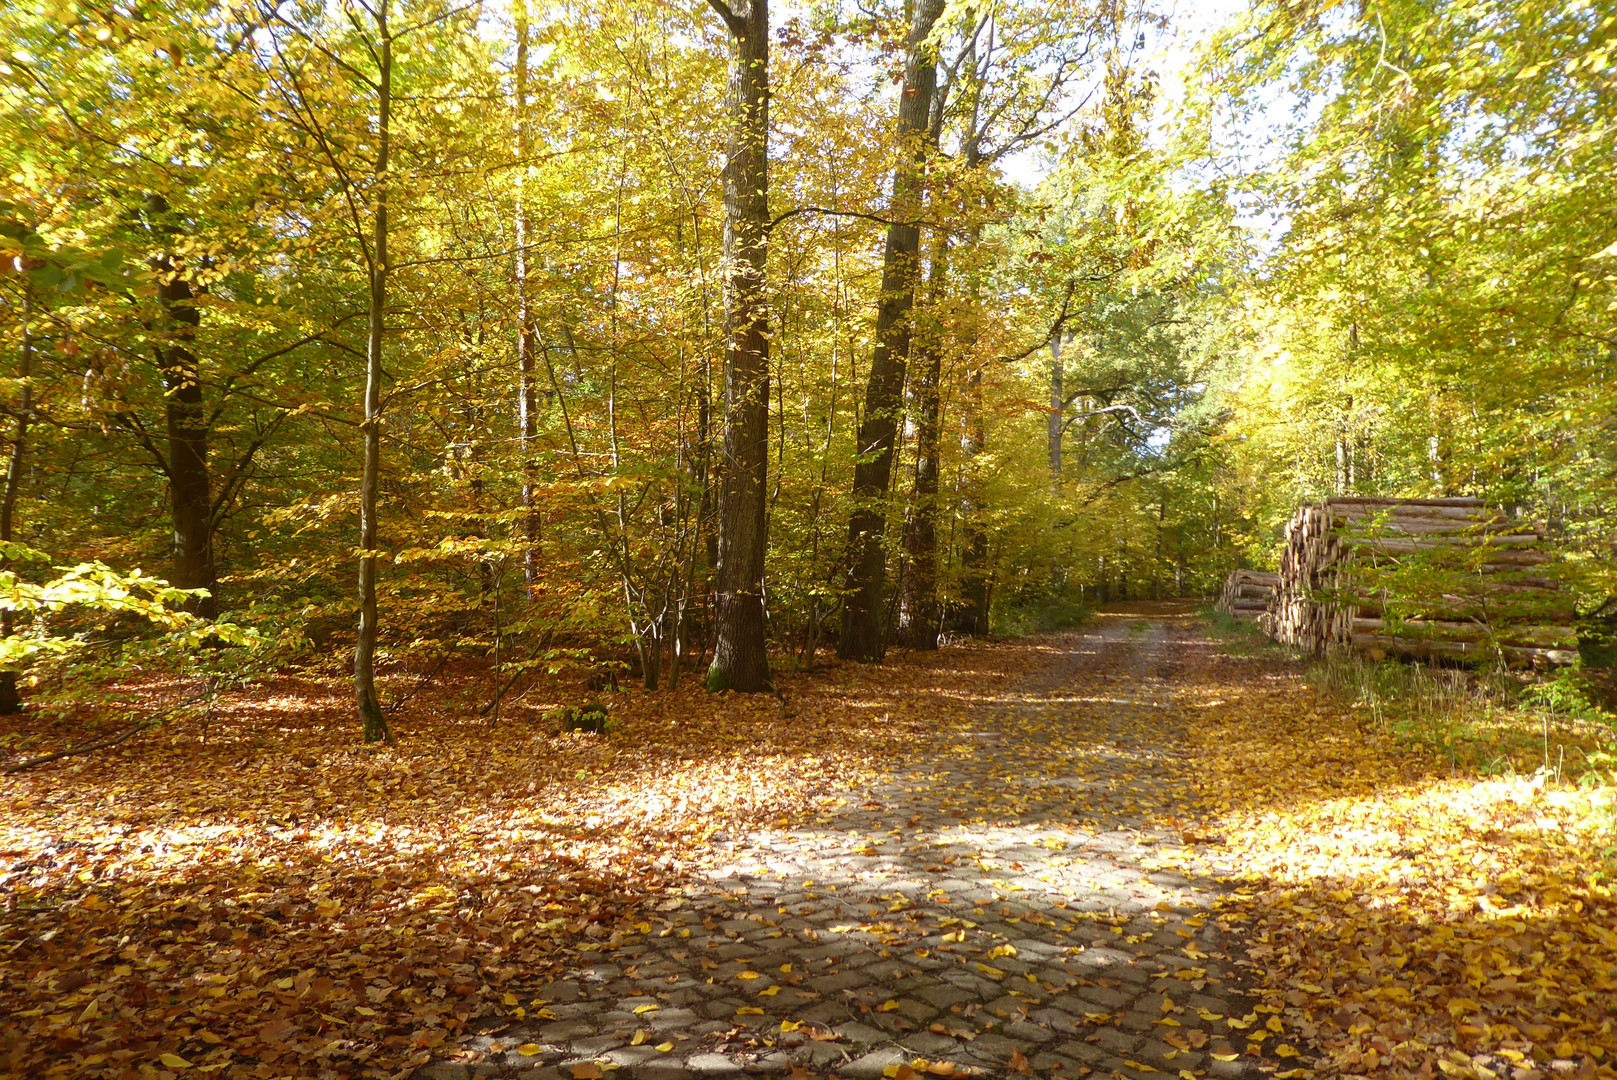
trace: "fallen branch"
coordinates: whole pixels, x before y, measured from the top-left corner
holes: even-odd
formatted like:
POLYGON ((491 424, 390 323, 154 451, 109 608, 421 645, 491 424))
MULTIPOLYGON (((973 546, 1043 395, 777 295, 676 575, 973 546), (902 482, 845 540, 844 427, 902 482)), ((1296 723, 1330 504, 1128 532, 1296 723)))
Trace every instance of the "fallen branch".
POLYGON ((0 770, 5 775, 13 775, 53 761, 88 753, 118 745, 144 728, 144 723, 137 722, 108 737, 85 745, 28 758, 0 770))

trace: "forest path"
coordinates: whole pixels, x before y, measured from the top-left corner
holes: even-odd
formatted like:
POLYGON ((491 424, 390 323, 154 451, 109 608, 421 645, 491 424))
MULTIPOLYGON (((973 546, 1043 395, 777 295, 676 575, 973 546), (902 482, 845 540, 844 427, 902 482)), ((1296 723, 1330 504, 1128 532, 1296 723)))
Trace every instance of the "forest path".
POLYGON ((1225 932, 1208 913, 1219 887, 1168 866, 1201 838, 1180 693, 1216 651, 1184 605, 1140 605, 1104 612, 1075 631, 1016 644, 1039 654, 1016 685, 986 685, 941 727, 937 742, 881 786, 849 794, 843 806, 798 827, 718 838, 722 862, 684 900, 663 905, 662 921, 540 991, 542 1013, 471 1042, 475 1060, 437 1062, 416 1073, 434 1080, 471 1076, 672 1078, 759 1075, 878 1077, 911 1068, 937 1075, 1236 1076, 1257 1065, 1215 1020, 1250 1013, 1232 975, 1225 932))

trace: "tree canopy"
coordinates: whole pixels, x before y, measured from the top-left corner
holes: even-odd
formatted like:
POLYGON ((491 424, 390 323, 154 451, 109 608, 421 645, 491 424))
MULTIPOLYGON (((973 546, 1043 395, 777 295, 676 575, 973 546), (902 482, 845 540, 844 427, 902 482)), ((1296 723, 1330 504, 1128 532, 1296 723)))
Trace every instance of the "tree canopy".
MULTIPOLYGON (((4 326, 9 467, 0 538, 43 554, 6 561, 14 590, 42 589, 79 563, 165 579, 190 616, 253 634, 272 661, 359 644, 359 667, 420 669, 449 657, 492 659, 512 672, 610 662, 655 687, 716 665, 713 686, 767 689, 770 665, 810 663, 822 647, 867 661, 957 635, 1047 624, 1106 598, 1211 591, 1231 566, 1272 564, 1291 507, 1322 494, 1476 495, 1550 521, 1583 604, 1612 593, 1610 394, 1614 268, 1612 13, 1599 3, 1256 3, 1202 43, 1173 102, 1160 95, 1164 14, 1148 7, 1029 2, 767 10, 754 4, 404 3, 15 7, 4 14, 4 326)), ((34 641, 93 639, 111 616, 91 605, 46 620, 19 603, 5 633, 34 641)), ((44 689, 68 653, 17 647, 35 658, 11 675, 44 689)), ((390 735, 364 673, 355 684, 367 738, 390 735)))

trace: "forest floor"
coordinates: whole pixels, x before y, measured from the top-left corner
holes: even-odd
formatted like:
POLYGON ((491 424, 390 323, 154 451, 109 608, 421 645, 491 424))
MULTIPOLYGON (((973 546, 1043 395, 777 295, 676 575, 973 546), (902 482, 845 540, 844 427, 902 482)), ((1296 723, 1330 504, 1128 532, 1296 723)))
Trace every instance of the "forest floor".
POLYGON ((186 725, 0 781, 0 1066, 8 1077, 125 1075, 515 1077, 843 1076, 1446 1076, 1515 1079, 1617 1077, 1617 909, 1609 863, 1616 843, 1610 787, 1573 788, 1540 776, 1476 775, 1373 728, 1318 693, 1275 651, 1226 647, 1181 604, 1112 608, 1073 632, 896 657, 884 667, 842 665, 781 679, 786 703, 685 690, 610 694, 615 732, 556 736, 537 719, 560 691, 530 694, 498 728, 472 718, 484 674, 452 672, 399 714, 400 746, 357 749, 340 679, 307 675, 225 700, 205 729, 186 725))

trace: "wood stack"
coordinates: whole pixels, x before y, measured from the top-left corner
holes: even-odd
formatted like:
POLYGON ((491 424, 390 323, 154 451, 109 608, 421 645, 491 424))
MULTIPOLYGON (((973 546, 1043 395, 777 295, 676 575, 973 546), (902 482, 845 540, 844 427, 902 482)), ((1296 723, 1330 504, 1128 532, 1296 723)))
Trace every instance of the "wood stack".
POLYGON ((1271 572, 1248 570, 1234 570, 1228 576, 1214 609, 1238 619, 1256 620, 1267 610, 1279 581, 1279 576, 1271 572))
POLYGON ((1342 497, 1300 507, 1288 527, 1275 595, 1259 623, 1276 641, 1316 655, 1347 648, 1378 659, 1397 654, 1423 660, 1490 662, 1500 659, 1511 666, 1544 666, 1569 663, 1577 656, 1572 601, 1541 568, 1553 558, 1543 547, 1543 525, 1519 522, 1473 498, 1403 500, 1342 497))

